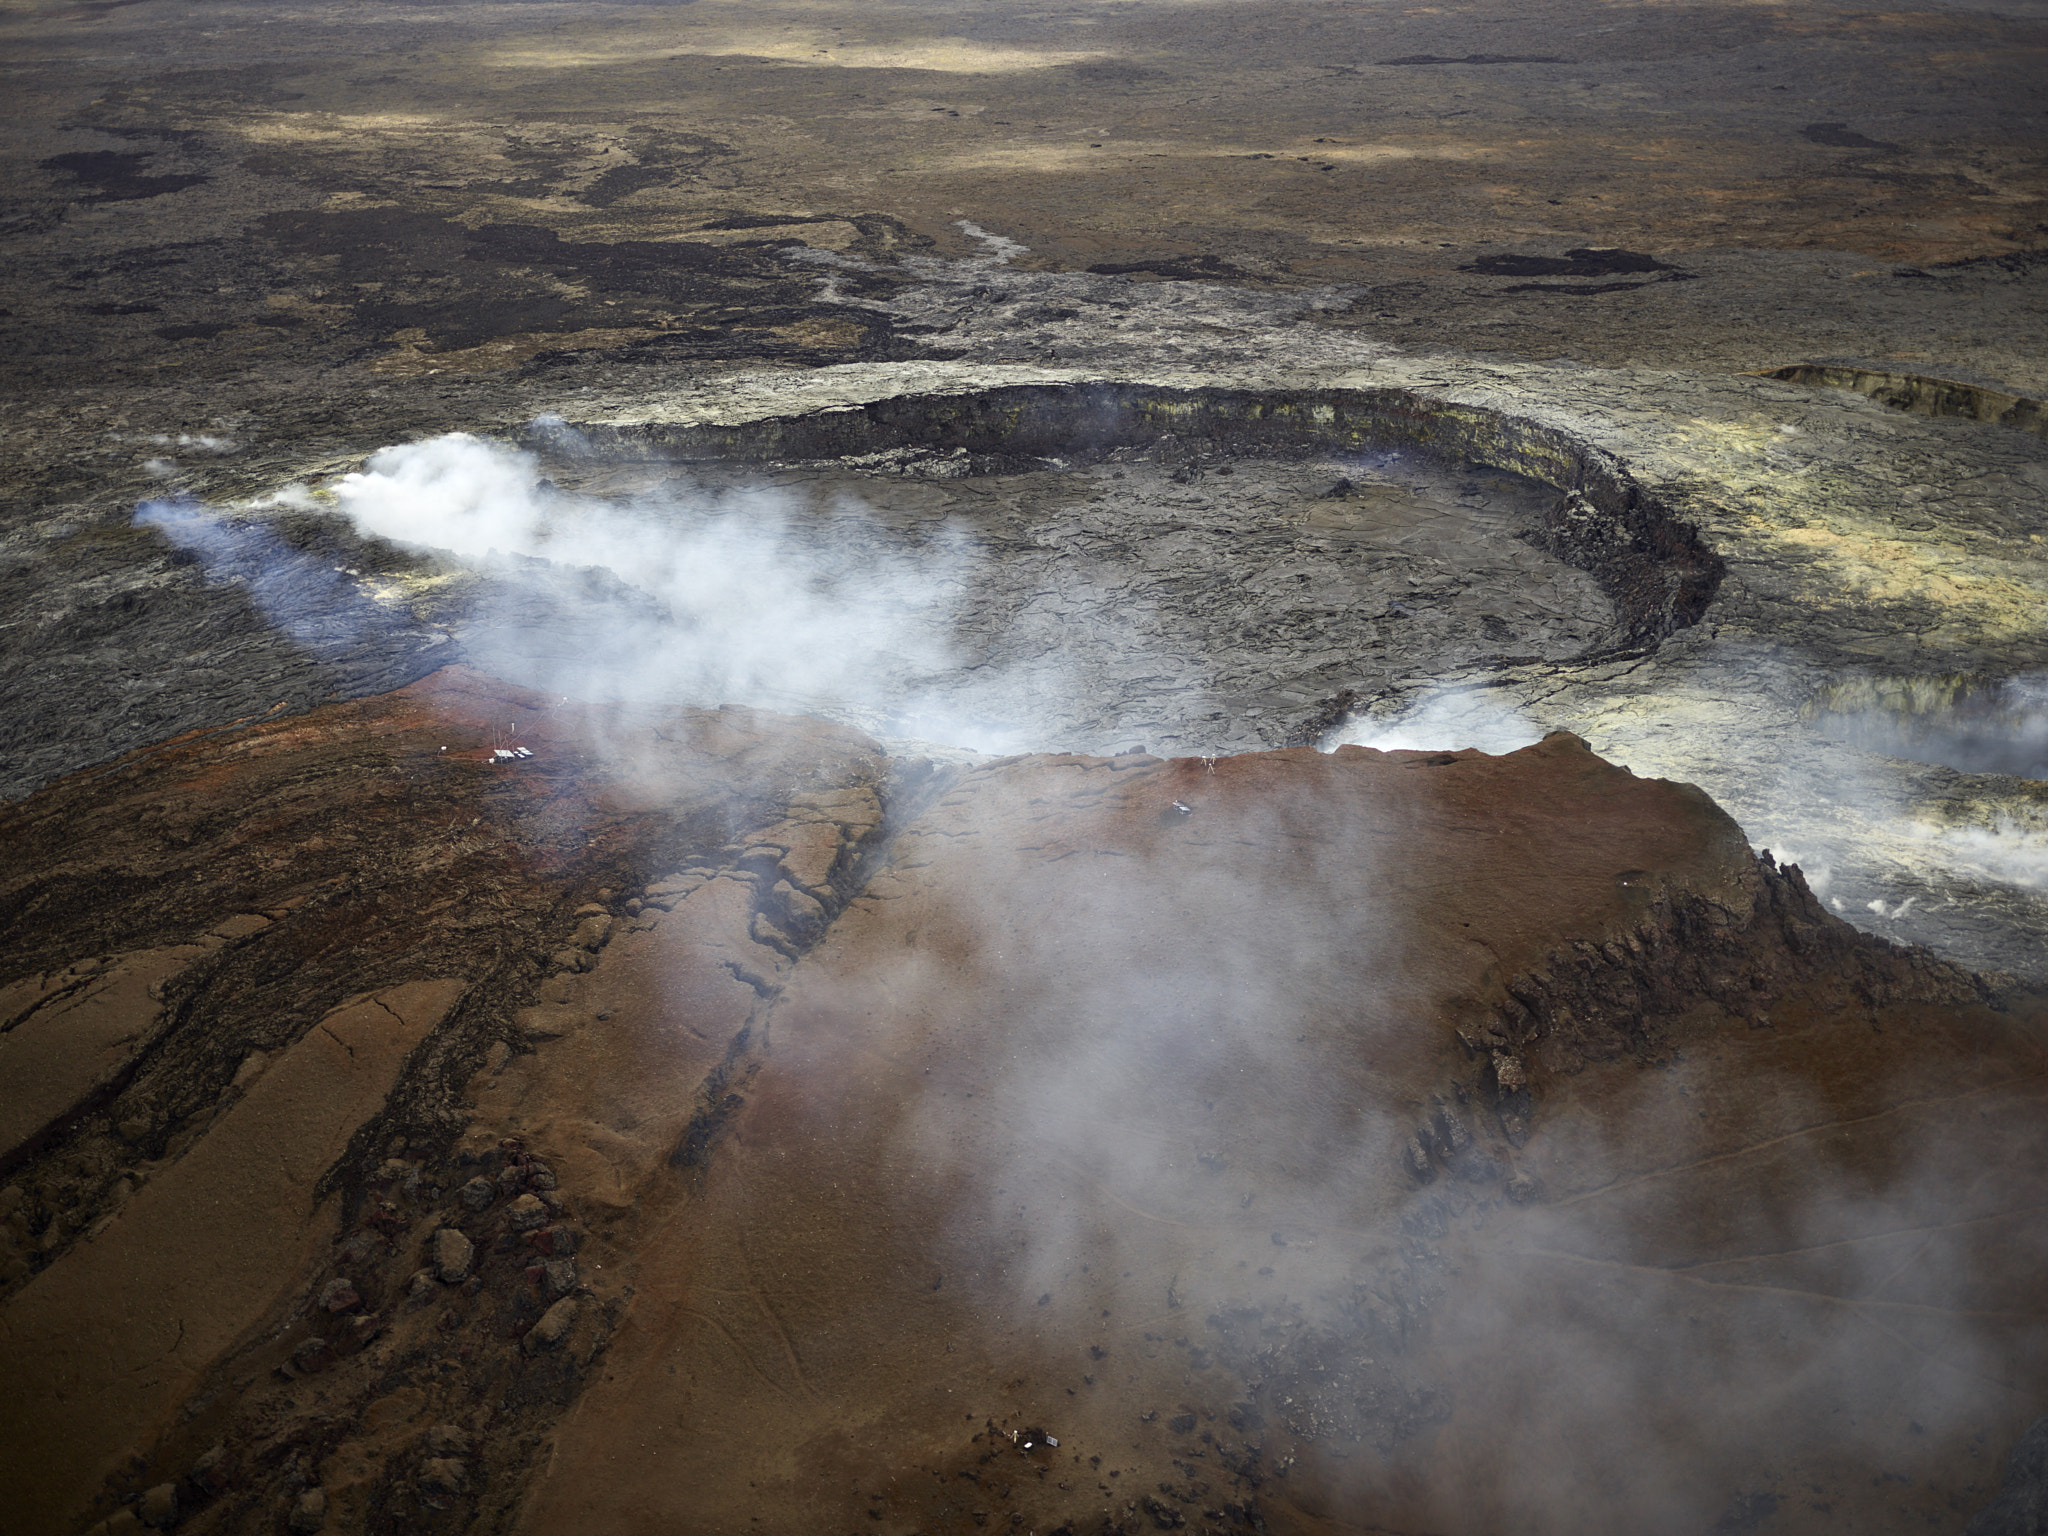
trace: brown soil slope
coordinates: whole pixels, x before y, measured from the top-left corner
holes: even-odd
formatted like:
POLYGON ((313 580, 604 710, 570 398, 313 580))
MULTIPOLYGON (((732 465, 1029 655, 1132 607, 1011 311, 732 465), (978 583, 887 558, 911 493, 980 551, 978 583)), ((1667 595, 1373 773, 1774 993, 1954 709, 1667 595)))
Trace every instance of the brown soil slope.
POLYGON ((12 1378, 0 1479, 25 1530, 153 1520, 195 1530, 872 1531, 1917 1529, 1957 1525, 1992 1492, 1998 1456, 2045 1403, 2042 1006, 1846 929, 1694 789, 1630 777, 1562 734, 1514 755, 1291 751, 1218 760, 1016 758, 956 771, 890 764, 851 732, 745 712, 593 712, 451 671, 397 694, 185 742, 45 792, 6 813, 10 978, 0 1098, 21 1125, 4 1199, 18 1244, 0 1334, 12 1378), (16 1075, 7 1054, 54 1030, 81 1030, 95 1053, 16 1075))

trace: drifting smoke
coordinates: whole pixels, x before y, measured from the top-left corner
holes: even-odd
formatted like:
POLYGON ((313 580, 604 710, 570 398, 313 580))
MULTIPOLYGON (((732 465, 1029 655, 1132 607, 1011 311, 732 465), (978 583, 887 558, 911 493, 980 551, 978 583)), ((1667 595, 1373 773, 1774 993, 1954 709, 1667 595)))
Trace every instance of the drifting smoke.
POLYGON ((1378 717, 1362 715, 1342 724, 1321 744, 1326 751, 1350 744, 1384 751, 1407 750, 1435 751, 1474 748, 1493 755, 1514 751, 1540 740, 1544 732, 1482 690, 1439 690, 1391 715, 1378 717))
MULTIPOLYGON (((1182 791, 1190 810, 1163 857, 1084 852, 1078 859, 991 850, 996 879, 950 894, 948 928, 962 938, 968 978, 950 966, 891 962, 884 986, 943 1015, 956 992, 1001 998, 1005 1027, 979 1095, 988 1105, 962 1120, 959 1100, 927 1095, 905 1127, 910 1147, 944 1158, 982 1190, 1057 1168, 1067 1199, 1035 1202, 994 1287, 1021 1312, 1050 1292, 1057 1315, 1087 1312, 1081 1296, 1108 1289, 1138 1301, 1116 1278, 1135 1264, 1146 1274, 1147 1306, 1164 1302, 1154 1226, 1128 1218, 1259 1226, 1285 1209, 1288 1222, 1349 1222, 1353 1198, 1398 1164, 1405 1129, 1369 1070, 1379 1047, 1398 1030, 1413 988, 1402 973, 1403 922, 1372 894, 1382 886, 1370 829, 1332 823, 1328 807, 1310 793, 1277 794, 1215 833, 1201 826, 1215 778, 1203 775, 1182 791), (1372 996, 1330 996, 1331 958, 1340 954, 1345 972, 1375 977, 1372 996), (1095 1285, 1075 1286, 1084 1263, 1104 1272, 1095 1285)), ((981 817, 1029 816, 1027 807, 1005 804, 981 817)))
MULTIPOLYGON (((177 546, 198 558, 211 579, 242 585, 261 612, 316 657, 337 660, 363 651, 364 636, 377 628, 379 616, 374 605, 356 589, 347 572, 280 539, 261 517, 233 518, 187 499, 144 501, 135 512, 134 524, 155 529, 177 546)), ((264 505, 295 507, 311 501, 301 488, 292 487, 266 499, 264 505)))
POLYGON ((844 500, 825 513, 822 528, 797 526, 807 518, 790 499, 762 491, 622 504, 563 494, 542 480, 533 456, 461 433, 383 450, 333 487, 336 503, 363 534, 440 551, 507 576, 514 561, 546 561, 557 571, 602 570, 618 584, 569 601, 553 620, 523 611, 515 592, 478 613, 479 641, 469 647, 481 665, 515 680, 583 696, 875 710, 886 696, 951 668, 947 618, 963 577, 966 555, 958 537, 944 530, 913 548, 879 539, 862 509, 844 500))
POLYGON ((1891 679, 1847 685, 1838 689, 1814 722, 1823 733, 1870 752, 1950 766, 1964 772, 2048 779, 2048 674, 2030 674, 1992 682, 1969 678, 1891 679))
POLYGON ((1002 236, 994 234, 967 220, 958 220, 954 223, 963 233, 986 246, 986 253, 977 260, 996 265, 1005 265, 1016 258, 1029 252, 1029 247, 1002 236))
MULTIPOLYGON (((1160 790, 1142 827, 1088 821, 1135 763, 1071 767, 1071 790, 1029 779, 940 802, 900 838, 824 958, 799 965, 773 1021, 777 1060, 759 1093, 802 1075, 814 1088, 774 1186, 834 1191, 815 1222, 762 1219, 759 1241, 787 1245, 793 1273, 849 1275, 829 1330, 862 1355, 929 1304, 959 1306, 962 1347, 1045 1355, 1050 1407, 1087 1424, 1094 1373, 1173 1418, 1217 1409, 1213 1434, 1326 1448, 1325 1482, 1363 1501, 1374 1469, 1397 1451, 1440 1474, 1404 1514, 1419 1528, 1569 1530, 1587 1478, 1645 1529, 1751 1529, 1776 1500, 1725 1510, 1724 1453, 1748 1475, 1772 1456, 1771 1425, 1882 1398, 1869 1427, 1840 1431, 1841 1461, 1862 1478, 1907 1433, 1958 1438, 2006 1410, 1997 1362, 1971 1319, 1977 1270, 1978 1171, 1945 1164, 1936 1120, 1926 1149, 1886 1124, 1901 1177, 1878 1189, 1820 1132, 1862 1122, 1753 1074, 1738 1089, 1750 1142, 1790 1149, 1738 1197, 1715 1181, 1725 1146, 1665 1073, 1629 1070, 1614 1102, 1512 1149, 1491 1133, 1416 1187, 1417 1135, 1451 1148, 1485 1106, 1431 1093, 1448 1071, 1442 986, 1481 973, 1489 959, 1437 893, 1461 878, 1475 919, 1494 898, 1484 857, 1392 841, 1364 801, 1260 790, 1226 822, 1210 802, 1232 767, 1160 790), (1451 1407, 1433 1397, 1424 1366, 1458 1382, 1485 1443, 1426 1460, 1451 1407), (1511 1157, 1537 1169, 1535 1207, 1509 1206, 1511 1157), (807 1252, 812 1233, 844 1221, 844 1245, 807 1252), (1911 1348, 1890 1349, 1892 1325, 1915 1329, 1911 1348)), ((605 502, 547 487, 530 456, 460 434, 382 451, 332 493, 360 533, 451 554, 492 580, 463 640, 473 660, 514 680, 586 695, 874 712, 900 722, 962 661, 952 622, 981 552, 943 529, 912 550, 849 502, 821 512, 763 491, 605 502)), ((1329 746, 1515 751, 1542 732, 1481 690, 1442 689, 1390 719, 1353 721, 1329 746)), ((203 508, 153 502, 138 515, 222 568, 245 573, 265 607, 292 612, 318 564, 203 508)), ((1062 676, 1051 666, 978 682, 1021 715, 1062 676)), ((1122 1445, 1137 1398, 1120 1396, 1096 1443, 1122 1445)))
POLYGON ((333 655, 339 630, 392 631, 408 622, 410 580, 438 585, 432 605, 469 662, 507 681, 576 697, 713 706, 729 703, 822 715, 887 739, 997 754, 1030 750, 1111 751, 1197 729, 1214 717, 1200 660, 1187 658, 1146 605, 1129 603, 1129 574, 1098 555, 1076 554, 1017 592, 989 567, 1016 554, 982 544, 948 521, 884 519, 844 492, 817 500, 772 489, 689 486, 618 499, 566 493, 543 478, 534 455, 461 433, 383 450, 320 496, 296 485, 231 512, 171 500, 146 504, 137 515, 202 558, 209 573, 244 582, 278 628, 333 655), (360 536, 409 548, 424 565, 407 577, 355 550, 320 556, 280 539, 257 513, 340 510, 360 536), (362 594, 336 590, 338 577, 363 580, 362 594))
POLYGON ((1989 827, 1972 827, 1931 831, 1929 840, 1954 870, 2037 890, 2048 890, 2048 834, 2007 819, 1989 827))
MULTIPOLYGON (((2031 799, 1986 786, 1968 825, 1935 825, 1925 819, 1926 792, 1894 758, 1951 766, 1972 774, 2048 774, 2048 679, 2031 675, 1988 685, 1958 678, 1924 686, 1888 685, 1884 708, 1873 704, 1870 684, 1840 690, 1856 707, 1826 710, 1808 725, 1789 724, 1783 734, 1753 736, 1738 756, 1719 752, 1711 714, 1687 730, 1656 728, 1594 742, 1595 750, 1646 775, 1699 783, 1742 824, 1753 846, 1773 848, 1781 864, 1798 864, 1811 890, 1844 920, 1901 941, 1924 942, 1968 964, 2040 975, 2039 960, 2011 949, 1983 950, 1983 926, 1968 919, 1988 900, 2029 902, 2048 889, 2048 831, 2031 799), (1852 749, 1813 752, 1810 730, 1852 749)), ((1346 744, 1393 750, 1508 752, 1538 740, 1548 726, 1504 703, 1493 689, 1444 687, 1342 723, 1321 744, 1327 751, 1346 744)), ((1674 707, 1667 721, 1685 721, 1688 712, 1674 707)))
MULTIPOLYGON (((2016 1180, 1986 1182, 1949 1118, 1902 1119, 1833 1101, 1748 1021, 1719 1013, 1661 1071, 1610 1062, 1538 1105, 1536 1134, 1510 1148, 1480 1095, 1451 1092, 1442 1007, 1484 971, 1487 953, 1457 938, 1463 904, 1536 899, 1547 872, 1393 836, 1417 803, 1380 802, 1338 764, 1324 777, 1231 796, 1252 766, 992 768, 971 776, 898 839, 870 910, 848 916, 830 955, 801 967, 775 1020, 778 1066, 817 1085, 778 1177, 870 1175, 847 1246, 864 1257, 880 1350, 914 1354, 913 1330, 954 1326, 965 1350, 991 1340, 1008 1386, 981 1399, 1089 1445, 1153 1444, 1178 1415, 1226 1462, 1245 1441, 1308 1463, 1277 1497, 1293 1499, 1312 1474, 1364 1528, 1709 1531, 1726 1512, 1767 1512, 1791 1478, 1777 1441, 1837 1415, 1812 1478, 1835 1481, 1911 1463, 1915 1442, 1957 1444, 2011 1411, 2000 1347, 1972 1311, 2002 1282, 2016 1180), (1422 1183, 1409 1156, 1419 1128, 1448 1159, 1422 1183), (1743 1069, 1714 1064, 1755 1042, 1743 1069)), ((1396 763, 1385 778, 1431 785, 1396 763)))
POLYGON ((1967 676, 1860 679, 1831 687, 1807 723, 1812 731, 1852 750, 1805 755, 1768 782, 1730 788, 1710 784, 1725 804, 1752 803, 1759 812, 1823 854, 1808 879, 1835 911, 1860 925, 1931 944, 1972 964, 2040 975, 2040 957, 2021 948, 1986 953, 1967 919, 1953 927, 1950 921, 1991 899, 2007 907, 2035 905, 2048 885, 2048 838, 2037 794, 2000 779, 2048 777, 2048 677, 2037 674, 1993 681, 1967 676), (1943 767, 1982 778, 1961 785, 1943 767), (1933 820, 1927 812, 1930 799, 1940 801, 1933 820))

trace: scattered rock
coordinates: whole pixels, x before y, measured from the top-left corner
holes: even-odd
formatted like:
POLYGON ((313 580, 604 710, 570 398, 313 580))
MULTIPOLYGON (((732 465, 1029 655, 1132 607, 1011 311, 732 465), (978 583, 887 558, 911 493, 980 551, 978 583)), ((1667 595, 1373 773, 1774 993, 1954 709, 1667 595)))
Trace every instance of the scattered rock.
POLYGON ((462 1460, 451 1457, 434 1457, 423 1462, 420 1473, 420 1484, 426 1491, 447 1495, 461 1495, 466 1489, 466 1467, 462 1460))
POLYGON ((826 920, 826 910, 820 902, 785 879, 777 882, 771 892, 771 897, 779 906, 791 928, 801 931, 822 927, 826 920))
POLYGON ((307 1338, 294 1348, 291 1355, 291 1363, 300 1371, 310 1373, 322 1370, 330 1358, 331 1350, 326 1340, 319 1338, 307 1338))
POLYGON ((553 1348, 560 1343, 573 1325, 578 1304, 574 1297, 564 1297, 549 1307, 527 1333, 523 1341, 523 1348, 530 1354, 553 1348))
POLYGON ((513 1023, 525 1040, 538 1043, 559 1039, 573 1031, 577 1017, 568 1010, 553 1005, 518 1009, 513 1016, 513 1023))
POLYGON ((216 1443, 194 1461, 186 1476, 203 1493, 218 1494, 225 1487, 227 1466, 225 1444, 216 1443))
MULTIPOLYGON (((260 1050, 251 1050, 239 1065, 231 1082, 231 1087, 238 1091, 245 1090, 263 1071, 268 1064, 268 1054, 260 1050)), ((147 1125, 146 1120, 142 1125, 146 1135, 147 1125)))
POLYGON ((137 1515, 144 1525, 157 1529, 165 1529, 175 1524, 178 1517, 178 1504, 175 1485, 165 1481, 145 1491, 135 1506, 137 1515))
POLYGON ((442 1423, 433 1426, 426 1432, 425 1442, 429 1449, 441 1456, 467 1456, 473 1448, 473 1440, 469 1433, 454 1424, 442 1423))
POLYGON ((530 1193, 519 1196, 509 1207, 508 1218, 512 1230, 516 1232, 532 1231, 546 1224, 549 1214, 547 1207, 536 1195, 530 1193))
POLYGON ((429 1243, 429 1256, 439 1280, 445 1284, 459 1284, 468 1277, 475 1249, 469 1238, 455 1228, 443 1227, 434 1233, 429 1243))
POLYGON ((294 1532, 307 1533, 318 1532, 326 1522, 327 1502, 324 1491, 317 1487, 304 1490, 295 1503, 289 1517, 289 1526, 294 1532))
POLYGON ((1405 1145, 1403 1155, 1405 1164, 1409 1171, 1418 1181, 1429 1182, 1434 1176, 1435 1169, 1425 1141, 1419 1135, 1410 1138, 1405 1145))
POLYGON ((1495 1153, 1483 1147, 1470 1146, 1460 1157, 1456 1166, 1460 1177, 1470 1183, 1482 1183, 1489 1182, 1499 1177, 1502 1171, 1500 1160, 1495 1153))
POLYGON ((433 1268, 423 1268, 414 1272, 408 1281, 408 1297, 415 1304, 425 1303, 437 1293, 436 1272, 433 1268))
POLYGON ((593 953, 602 948, 609 938, 613 920, 609 915, 592 915, 584 918, 577 926, 570 941, 575 947, 593 953))
POLYGON ((559 1258, 545 1261, 542 1266, 545 1290, 550 1298, 559 1298, 573 1292, 578 1282, 578 1274, 574 1262, 569 1259, 559 1258))
POLYGON ((331 1313, 338 1313, 352 1309, 361 1303, 362 1298, 352 1282, 347 1277, 337 1277, 329 1282, 321 1291, 317 1305, 331 1313))
POLYGON ((557 1180, 552 1170, 545 1163, 533 1162, 526 1171, 526 1182, 529 1189, 537 1191, 549 1191, 557 1188, 557 1180))
POLYGON ((1470 1144, 1471 1138, 1469 1129, 1458 1115, 1447 1105, 1437 1107, 1430 1123, 1425 1129, 1425 1133, 1431 1135, 1438 1153, 1448 1162, 1454 1161, 1470 1144))
POLYGON ((470 1179, 459 1189, 459 1197, 463 1205, 472 1212, 481 1212, 491 1204, 497 1193, 496 1186, 486 1178, 479 1176, 470 1179))
POLYGON ((1173 1506, 1148 1496, 1141 1502, 1156 1528, 1163 1530, 1180 1528, 1186 1525, 1185 1517, 1173 1506))

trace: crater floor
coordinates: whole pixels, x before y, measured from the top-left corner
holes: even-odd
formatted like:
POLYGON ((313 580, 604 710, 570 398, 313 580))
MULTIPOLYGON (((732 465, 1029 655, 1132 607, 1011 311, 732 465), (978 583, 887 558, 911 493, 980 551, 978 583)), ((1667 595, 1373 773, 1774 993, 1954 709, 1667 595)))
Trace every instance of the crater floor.
MULTIPOLYGON (((649 547, 712 563, 726 543, 773 528, 772 544, 743 572, 769 626, 782 622, 778 586, 823 588, 843 646, 860 652, 857 673, 806 689, 797 649, 745 677, 693 675, 688 653, 719 642, 684 627, 694 614, 632 612, 639 587, 620 595, 619 612, 506 576, 443 620, 469 655, 507 679, 582 695, 750 702, 850 719, 884 735, 988 753, 1029 749, 1107 753, 1144 743, 1164 752, 1214 755, 1288 742, 1333 694, 1502 657, 1561 662, 1612 640, 1614 615, 1596 580, 1540 547, 1553 489, 1500 471, 1457 474, 1391 452, 1370 458, 1233 458, 1206 469, 1161 465, 1149 450, 1086 469, 939 479, 810 470, 726 477, 726 498, 698 475, 554 465, 557 484, 630 509, 649 547)), ((561 564, 579 560, 574 513, 563 514, 550 535, 561 564)))

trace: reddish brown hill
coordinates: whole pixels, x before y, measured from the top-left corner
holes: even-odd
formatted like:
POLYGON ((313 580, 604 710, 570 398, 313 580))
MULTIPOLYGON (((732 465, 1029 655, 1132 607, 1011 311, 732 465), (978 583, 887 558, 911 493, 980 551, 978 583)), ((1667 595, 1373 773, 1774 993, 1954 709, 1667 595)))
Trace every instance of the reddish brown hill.
POLYGON ((12 1258, 0 1342, 16 1382, 0 1475, 29 1529, 170 1516, 190 1530, 908 1531, 1900 1529, 1956 1524, 1990 1495, 1999 1455, 2044 1404, 2043 1008, 1840 925, 1694 789, 1630 777, 1563 735, 1513 755, 1285 751, 1216 761, 1023 757, 956 771, 893 765, 851 732, 753 713, 588 711, 451 671, 394 695, 172 744, 8 810, 10 969, 0 1053, 12 1258))

